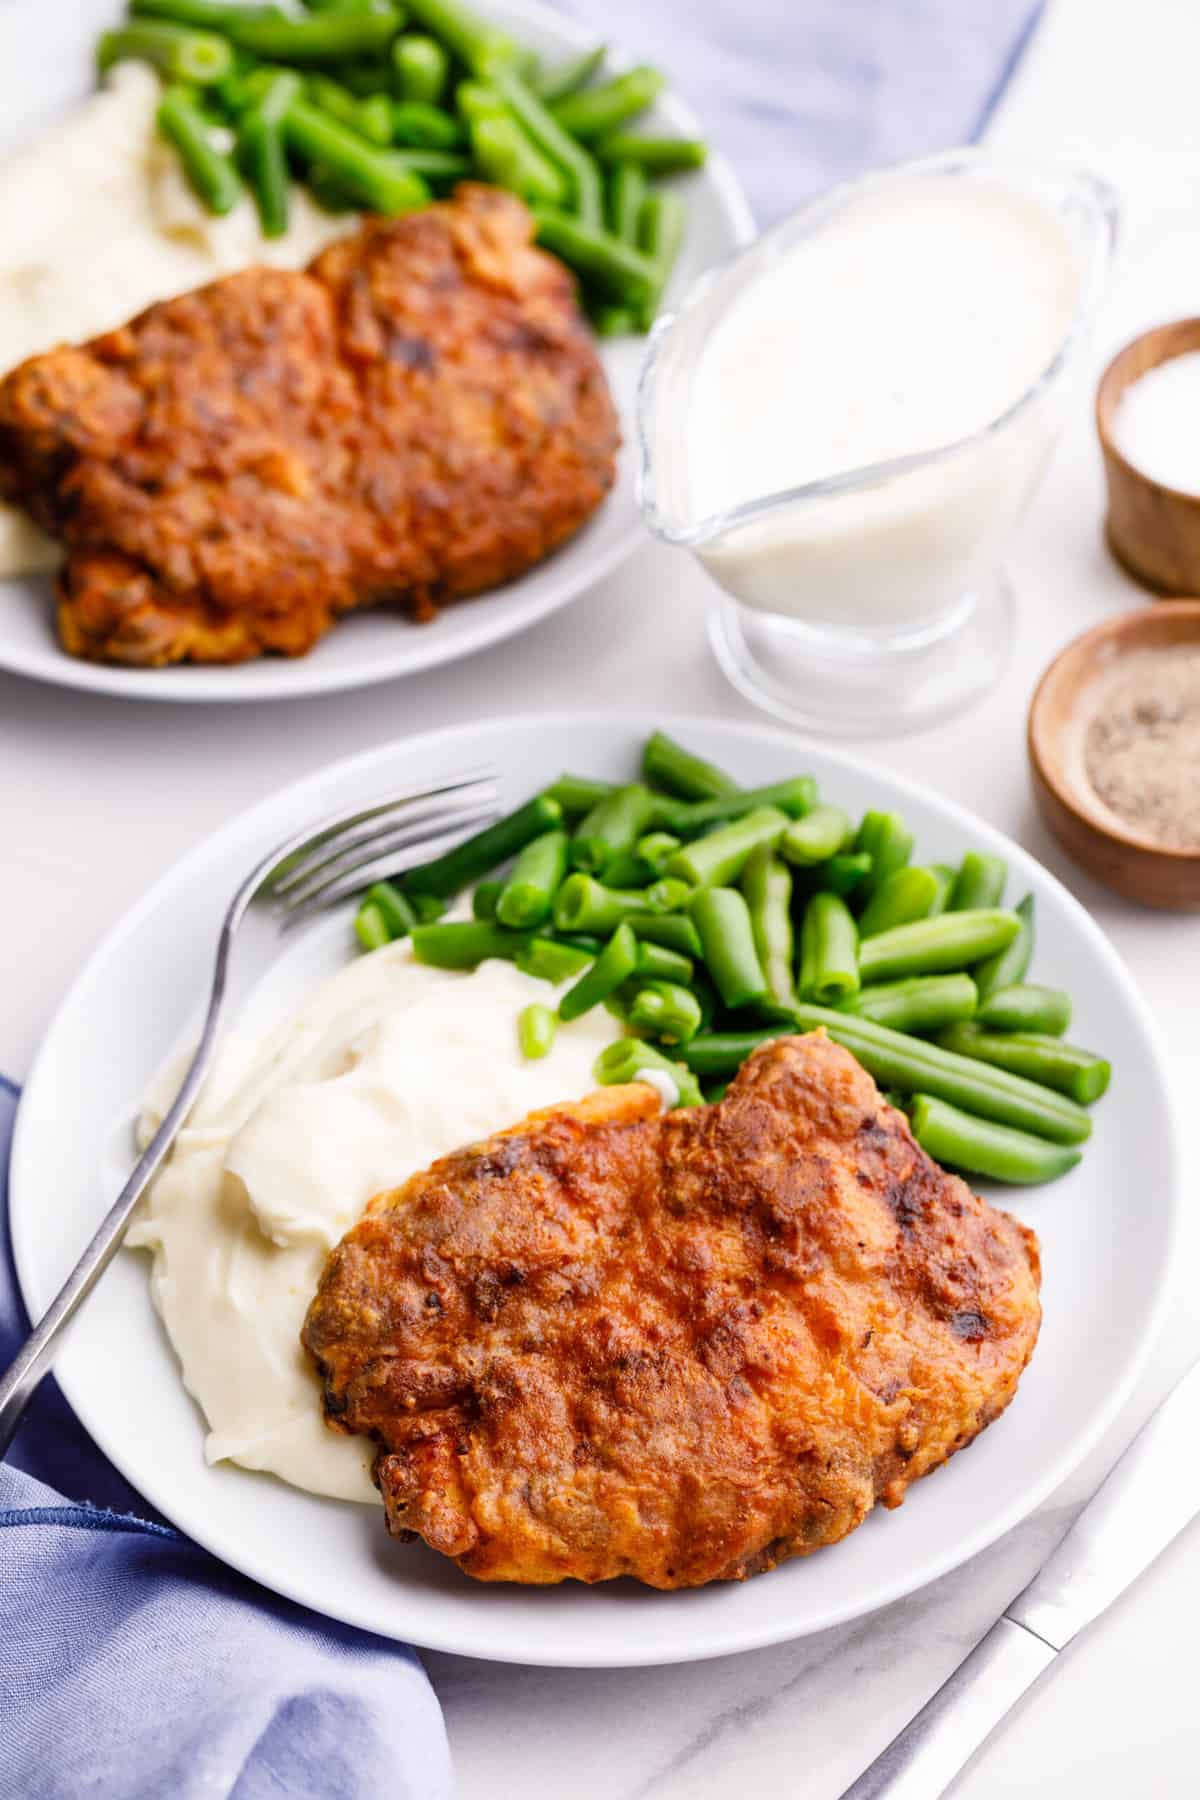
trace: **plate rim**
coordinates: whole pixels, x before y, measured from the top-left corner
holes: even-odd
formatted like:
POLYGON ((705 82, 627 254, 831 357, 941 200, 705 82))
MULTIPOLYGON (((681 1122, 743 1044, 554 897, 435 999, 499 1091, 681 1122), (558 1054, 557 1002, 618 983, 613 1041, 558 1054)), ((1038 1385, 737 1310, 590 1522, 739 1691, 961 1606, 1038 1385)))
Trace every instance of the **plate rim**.
MULTIPOLYGON (((1163 1102, 1165 1163, 1164 1228, 1148 1311, 1136 1348, 1089 1422, 1000 1513, 964 1532, 915 1575, 899 1573, 864 1605, 833 1606, 798 1629, 752 1622, 680 1646, 669 1658, 631 1646, 618 1659, 605 1649, 591 1655, 575 1647, 558 1656, 524 1647, 519 1655, 471 1647, 455 1631, 391 1631, 351 1602, 339 1614, 323 1613, 301 1589, 263 1572, 252 1554, 235 1562, 200 1529, 176 1527, 227 1566, 322 1617, 334 1618, 395 1641, 484 1661, 572 1668, 663 1666, 702 1661, 800 1639, 873 1614, 944 1577, 998 1541, 1041 1507, 1097 1447, 1127 1403, 1160 1334, 1172 1288, 1171 1271, 1182 1225, 1182 1164, 1179 1124, 1158 1024, 1125 962, 1080 900, 1036 856, 990 822, 926 784, 877 764, 868 757, 769 725, 684 714, 654 714, 650 724, 685 739, 690 730, 714 731, 784 750, 794 758, 814 750, 829 763, 859 775, 882 776, 898 797, 933 805, 955 827, 983 839, 985 847, 1007 850, 1033 863, 1066 903, 1073 924, 1090 940, 1142 1027, 1163 1102)), ((330 776, 363 778, 398 754, 408 757, 491 730, 535 727, 546 734, 596 726, 628 732, 631 745, 646 734, 647 715, 638 711, 590 709, 580 712, 491 715, 396 739, 324 765, 236 813, 168 866, 114 923, 75 975, 41 1040, 18 1105, 10 1164, 9 1229, 21 1296, 28 1312, 31 1302, 35 1205, 25 1205, 18 1196, 34 1191, 32 1127, 25 1097, 49 1077, 52 1041, 75 1007, 77 993, 158 903, 161 891, 204 863, 220 840, 265 830, 281 801, 299 800, 308 789, 315 799, 330 776)), ((60 1386, 81 1424, 108 1459, 124 1474, 120 1452, 102 1421, 99 1430, 71 1394, 72 1381, 60 1377, 60 1386)), ((172 1519, 171 1498, 139 1480, 132 1485, 165 1516, 172 1519)))
MULTIPOLYGON (((194 705, 233 705, 294 700, 360 690, 402 680, 464 660, 520 634, 585 596, 650 539, 638 507, 627 529, 593 557, 577 586, 557 581, 517 619, 482 620, 467 644, 442 651, 433 639, 425 646, 414 644, 402 668, 370 659, 354 672, 318 665, 312 651, 299 658, 255 658, 241 665, 177 665, 167 670, 132 670, 70 657, 54 639, 46 650, 8 646, 0 632, 0 672, 53 687, 142 702, 194 705), (254 684, 253 671, 283 666, 289 674, 287 685, 265 675, 262 687, 254 684), (211 692, 193 678, 202 673, 214 675, 211 692), (232 678, 232 688, 217 680, 220 671, 232 678)), ((746 192, 727 158, 714 149, 698 175, 709 184, 732 235, 733 245, 706 268, 751 242, 758 230, 746 192)), ((503 0, 501 9, 555 36, 566 51, 595 43, 597 34, 584 23, 539 0, 503 0)), ((684 100, 668 89, 655 105, 682 136, 702 136, 701 122, 684 100)), ((610 45, 607 57, 616 70, 630 65, 633 57, 620 45, 610 45)), ((502 589, 471 597, 464 606, 495 599, 502 589)), ((593 516, 597 518, 620 490, 621 479, 593 516)), ((9 582, 30 577, 0 577, 0 591, 9 582)), ((633 490, 633 470, 627 467, 624 478, 633 490)), ((575 536, 559 548, 566 553, 577 540, 575 536)), ((551 568, 554 556, 533 567, 551 568)))

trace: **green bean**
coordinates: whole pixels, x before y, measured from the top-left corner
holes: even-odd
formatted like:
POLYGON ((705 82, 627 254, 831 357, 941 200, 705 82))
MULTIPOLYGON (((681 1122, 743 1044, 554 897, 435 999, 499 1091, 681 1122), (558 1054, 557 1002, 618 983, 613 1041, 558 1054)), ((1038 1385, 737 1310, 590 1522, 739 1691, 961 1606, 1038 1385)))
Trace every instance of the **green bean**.
POLYGON ((842 1003, 839 1009, 855 1016, 871 1020, 905 1033, 928 1032, 973 1017, 978 996, 970 975, 956 973, 920 977, 869 986, 842 1003))
POLYGON ((431 923, 441 918, 447 909, 445 901, 432 893, 408 890, 407 895, 420 923, 431 923))
MULTIPOLYGON (((356 127, 363 137, 380 147, 387 147, 393 142, 393 129, 392 102, 387 94, 380 92, 357 101, 356 127)), ((414 167, 412 157, 405 157, 405 166, 414 167)))
POLYGON ((574 137, 588 141, 607 135, 651 106, 666 85, 665 78, 657 69, 647 65, 641 65, 614 77, 605 83, 573 93, 554 103, 553 112, 560 125, 574 137))
POLYGON ((979 909, 966 912, 948 912, 864 938, 860 947, 860 969, 864 983, 894 977, 947 972, 962 969, 1006 947, 1021 928, 1017 914, 1001 909, 979 909))
POLYGON ((593 953, 582 948, 543 937, 535 936, 517 952, 514 959, 518 968, 525 974, 557 985, 578 975, 593 959, 593 953))
POLYGON ((575 273, 618 302, 639 308, 650 300, 655 291, 657 272, 652 260, 606 231, 565 213, 546 207, 535 207, 534 214, 537 241, 567 264, 575 273))
POLYGON ((472 895, 472 910, 474 918, 478 920, 494 920, 496 916, 496 908, 499 897, 506 884, 502 879, 482 880, 476 886, 472 895))
POLYGON ((273 17, 251 16, 241 8, 226 21, 224 29, 234 44, 263 58, 289 64, 310 65, 344 61, 387 49, 401 22, 401 14, 391 10, 333 10, 301 17, 273 17))
POLYGON ((779 849, 784 858, 793 864, 806 867, 826 862, 844 848, 854 832, 849 815, 839 807, 819 804, 792 822, 780 842, 779 849))
POLYGON ((391 71, 388 63, 381 55, 368 59, 338 64, 338 76, 343 85, 356 97, 365 98, 377 93, 387 93, 391 85, 391 71))
POLYGON ((418 925, 411 934, 413 952, 417 960, 428 965, 455 970, 469 970, 490 959, 514 960, 517 954, 529 941, 529 933, 508 932, 493 922, 472 920, 451 922, 441 921, 418 925))
POLYGON ((533 85, 539 99, 547 105, 564 98, 589 84, 595 74, 599 72, 606 58, 606 46, 600 45, 564 62, 541 75, 533 85))
POLYGON ((438 39, 475 73, 488 73, 493 64, 515 59, 519 48, 510 36, 455 0, 406 0, 407 10, 417 22, 438 39))
POLYGON ((480 171, 493 184, 504 188, 530 203, 557 205, 564 199, 565 185, 561 173, 524 134, 516 121, 504 114, 472 118, 469 125, 471 145, 480 171))
POLYGON ((674 193, 650 192, 643 201, 638 230, 638 247, 654 264, 656 271, 654 291, 642 304, 639 318, 644 331, 650 329, 660 308, 665 290, 682 248, 686 229, 686 213, 682 200, 674 193))
POLYGON ((257 16, 278 16, 278 8, 272 5, 248 6, 241 0, 129 0, 128 11, 134 18, 153 18, 219 33, 223 32, 231 19, 243 18, 251 13, 257 16))
MULTIPOLYGON (((492 66, 489 78, 519 123, 538 147, 567 177, 571 190, 571 204, 581 226, 599 234, 603 216, 603 189, 599 168, 587 151, 562 127, 554 116, 510 67, 492 66)), ((558 227, 553 227, 561 243, 574 241, 558 227)), ((573 258, 556 250, 569 263, 573 258)))
MULTIPOLYGON (((657 910, 648 889, 621 890, 608 887, 592 876, 576 871, 564 879, 555 896, 553 910, 556 929, 563 932, 589 932, 607 935, 628 918, 650 914, 657 910)), ((670 891, 667 898, 677 902, 686 891, 679 887, 670 891)), ((661 911, 675 910, 670 906, 664 906, 661 911)))
POLYGON ((395 39, 391 51, 396 89, 401 102, 420 103, 437 106, 444 98, 449 72, 449 59, 441 44, 431 37, 418 34, 405 34, 395 39))
POLYGON ((972 972, 982 1003, 999 990, 1022 982, 1030 964, 1034 946, 1034 926, 1035 906, 1034 897, 1030 893, 1016 906, 1015 911, 1020 923, 1018 933, 1007 947, 977 964, 972 972))
POLYGON ((630 783, 607 794, 595 805, 578 825, 571 843, 571 862, 575 867, 592 872, 603 869, 616 852, 632 848, 649 825, 653 810, 653 796, 641 783, 630 783))
POLYGON ((459 153, 438 149, 405 148, 392 151, 390 156, 395 165, 432 182, 457 181, 470 173, 471 165, 469 158, 459 153))
POLYGON ((421 178, 397 160, 396 153, 381 150, 367 143, 358 133, 305 102, 297 102, 288 110, 282 126, 288 147, 309 162, 318 164, 349 196, 370 210, 385 214, 400 213, 423 205, 429 198, 429 190, 421 178))
POLYGON ((417 915, 404 894, 389 881, 383 880, 369 887, 363 897, 362 906, 375 906, 383 917, 391 940, 401 939, 409 935, 418 923, 417 915))
POLYGON ((909 866, 894 871, 875 888, 860 917, 859 930, 863 938, 930 916, 941 891, 938 879, 928 868, 909 866))
POLYGON ((913 1133, 920 1145, 936 1161, 974 1175, 980 1175, 1012 1184, 1029 1185, 1058 1179, 1079 1163, 1082 1152, 1069 1146, 1048 1143, 1042 1138, 969 1114, 930 1095, 913 1095, 911 1113, 913 1133))
MULTIPOLYGON (((1060 1143, 1076 1144, 1085 1141, 1093 1128, 1089 1114, 1064 1096, 1030 1081, 864 1019, 802 1002, 795 1010, 792 1028, 802 1031, 824 1028, 830 1038, 851 1052, 880 1084, 910 1093, 922 1092, 984 1117, 1060 1143)), ((684 1053, 689 1066, 701 1078, 731 1075, 758 1045, 783 1035, 789 1028, 777 1026, 759 1031, 700 1035, 691 1041, 684 1053)))
POLYGON ((856 924, 845 902, 834 893, 820 892, 811 896, 804 913, 800 937, 800 966, 798 987, 801 998, 835 1006, 857 992, 860 984, 856 924))
POLYGON ((642 755, 642 772, 644 780, 683 800, 706 801, 737 795, 741 792, 735 780, 721 769, 695 755, 661 731, 656 731, 646 740, 642 755))
POLYGON ((681 840, 673 834, 663 831, 652 831, 639 838, 635 846, 635 855, 658 875, 665 873, 665 865, 681 846, 681 840))
POLYGON ((1103 1097, 1111 1077, 1111 1063, 1093 1053, 1049 1035, 988 1032, 986 1028, 972 1022, 949 1026, 939 1034, 937 1042, 943 1049, 979 1060, 1062 1093, 1084 1106, 1103 1097))
POLYGON ((995 991, 980 1005, 977 1015, 979 1023, 994 1030, 1024 1032, 1057 1037, 1066 1031, 1070 1024, 1072 1012, 1070 996, 1064 991, 1040 985, 1020 983, 995 991))
POLYGON ((635 849, 617 851, 603 864, 602 875, 605 885, 620 889, 643 888, 658 879, 658 871, 638 855, 635 849))
POLYGON ((355 916, 354 927, 359 944, 364 952, 370 952, 383 947, 392 940, 384 917, 378 905, 364 903, 359 906, 355 916))
POLYGON ((416 101, 392 101, 389 105, 392 142, 403 147, 450 150, 462 144, 464 137, 462 126, 452 115, 435 106, 416 101))
POLYGON ((908 863, 915 839, 900 814, 870 809, 863 817, 853 842, 855 852, 866 852, 872 856, 872 867, 859 892, 864 899, 869 899, 877 887, 891 874, 908 863))
POLYGON ((794 949, 791 913, 792 877, 787 867, 766 843, 752 852, 743 870, 741 885, 749 909, 755 945, 766 981, 767 999, 771 1006, 785 1008, 792 1006, 796 998, 792 966, 794 949))
POLYGON ((545 794, 559 805, 565 818, 572 819, 587 814, 603 799, 614 791, 612 784, 564 773, 545 790, 545 794))
POLYGON ((565 876, 567 867, 567 835, 565 830, 555 828, 532 840, 521 849, 513 871, 497 902, 496 917, 500 924, 512 929, 523 929, 539 925, 549 918, 554 897, 565 876))
POLYGON ((240 85, 238 112, 256 111, 273 124, 280 124, 293 101, 304 96, 305 82, 298 72, 268 64, 260 64, 237 79, 240 85))
POLYGON ((693 963, 689 957, 660 944, 643 942, 639 939, 637 964, 635 970, 635 978, 662 980, 686 986, 692 983, 694 976, 693 963))
POLYGON ((177 150, 185 173, 193 189, 212 213, 222 215, 229 213, 242 197, 244 188, 232 159, 212 146, 208 120, 185 87, 173 85, 166 88, 157 110, 157 127, 177 150))
POLYGON ((685 1064, 670 1060, 653 1046, 635 1038, 623 1037, 608 1045, 598 1056, 593 1066, 593 1078, 601 1085, 624 1085, 636 1081, 643 1070, 655 1070, 669 1075, 676 1085, 679 1107, 689 1107, 703 1104, 703 1097, 697 1081, 685 1064))
POLYGON ((726 886, 737 878, 752 852, 762 845, 773 847, 787 827, 787 816, 776 808, 762 807, 745 814, 713 832, 695 839, 675 853, 667 863, 667 874, 699 886, 726 886))
POLYGON ((683 1044, 701 1028, 702 1013, 699 1001, 690 990, 677 983, 657 981, 638 986, 627 1011, 628 1022, 634 1029, 645 1032, 668 1044, 683 1044))
MULTIPOLYGON (((359 131, 359 118, 360 100, 340 82, 325 74, 318 73, 307 77, 306 90, 309 99, 324 112, 355 130, 359 131)), ((249 91, 253 77, 246 78, 243 84, 243 91, 249 91)))
POLYGON ((626 168, 637 168, 648 173, 666 175, 699 169, 707 160, 707 145, 701 140, 622 133, 616 133, 602 139, 594 147, 594 152, 602 162, 626 168))
POLYGON ((588 313, 597 336, 606 339, 635 334, 641 329, 637 315, 631 308, 610 303, 605 303, 591 306, 588 313))
POLYGON ((518 1040, 523 1057, 528 1060, 536 1060, 546 1057, 553 1045, 558 1027, 557 1015, 544 1005, 534 1002, 525 1006, 518 1016, 518 1040))
POLYGON ((857 894, 863 887, 872 871, 873 859, 868 851, 838 853, 813 871, 817 891, 827 891, 844 898, 857 894))
MULTIPOLYGON (((637 246, 642 207, 647 193, 647 182, 644 172, 634 164, 621 164, 612 170, 607 183, 608 223, 613 234, 630 245, 637 246)), ((646 779, 653 779, 647 771, 646 779)))
POLYGON ((956 876, 948 905, 950 912, 1000 907, 1007 879, 1007 865, 1004 859, 996 855, 969 850, 964 856, 956 876))
POLYGON ((621 986, 636 970, 638 948, 635 936, 628 924, 623 923, 618 926, 594 963, 562 997, 559 1003, 559 1018, 566 1022, 581 1016, 621 986))
POLYGON ((745 898, 737 889, 715 886, 700 889, 691 902, 690 917, 699 935, 704 961, 725 1005, 731 1009, 767 998, 766 978, 758 958, 749 911, 745 898))
POLYGON ((168 80, 202 87, 215 84, 229 77, 235 71, 232 47, 224 38, 215 34, 165 22, 145 21, 102 33, 97 43, 97 68, 102 74, 119 61, 136 60, 150 62, 168 80))
POLYGON ((290 200, 289 172, 281 127, 258 106, 243 114, 238 124, 238 145, 243 167, 251 185, 264 238, 277 238, 286 235, 289 222, 290 200))
POLYGON ((654 944, 692 958, 699 958, 703 952, 700 937, 690 916, 684 913, 676 913, 659 915, 645 912, 634 912, 627 915, 628 921, 643 945, 654 944))
POLYGON ((561 824, 562 808, 547 795, 538 795, 509 815, 463 842, 434 861, 411 871, 405 878, 404 887, 411 893, 427 893, 443 898, 451 896, 481 878, 519 852, 530 840, 561 824))
POLYGON ((929 870, 938 884, 938 890, 928 916, 938 916, 947 910, 956 875, 955 869, 950 865, 941 863, 929 865, 929 870))
POLYGON ((764 806, 776 807, 794 820, 811 810, 816 798, 816 784, 811 776, 799 776, 756 788, 743 789, 690 804, 664 800, 661 804, 661 823, 685 836, 693 836, 712 826, 764 806))

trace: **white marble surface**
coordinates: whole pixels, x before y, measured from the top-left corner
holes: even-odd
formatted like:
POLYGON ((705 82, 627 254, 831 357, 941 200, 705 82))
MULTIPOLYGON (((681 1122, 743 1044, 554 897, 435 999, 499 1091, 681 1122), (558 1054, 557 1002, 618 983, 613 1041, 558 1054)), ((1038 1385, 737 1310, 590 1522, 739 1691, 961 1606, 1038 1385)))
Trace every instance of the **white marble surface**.
MULTIPOLYGON (((0 1069, 22 1076, 57 998, 100 935, 164 864, 235 809, 337 755, 434 724, 564 702, 651 714, 660 705, 737 718, 749 715, 712 666, 703 634, 704 580, 684 561, 649 545, 627 568, 555 620, 482 660, 361 695, 253 709, 126 706, 0 678, 0 928, 6 948, 0 1017, 0 1069)), ((831 1800, 933 1689, 1037 1565, 1078 1501, 1195 1348, 1198 1310, 1189 1293, 1197 1237, 1188 1220, 1174 1310, 1139 1396, 1108 1445, 1042 1515, 966 1568, 886 1613, 809 1641, 688 1668, 583 1674, 428 1658, 445 1707, 464 1800, 519 1794, 526 1800, 695 1800, 761 1791, 831 1800)), ((1143 323, 1200 309, 1200 7, 1183 0, 1051 0, 1051 11, 993 129, 997 142, 1099 162, 1124 189, 1128 217, 1125 256, 1097 348, 1098 359, 1143 323)), ((1155 915, 1123 904, 1079 876, 1046 838, 1032 811, 1024 759, 1023 718, 1033 680, 1055 649, 1088 623, 1140 599, 1100 545, 1101 478, 1084 400, 1010 563, 1021 605, 1018 651, 1004 683, 972 714, 915 739, 869 745, 870 753, 974 807, 1040 854, 1083 897, 1126 958, 1156 1011, 1177 1070, 1177 1094, 1187 1116, 1200 1072, 1194 1017, 1200 984, 1200 919, 1155 915)), ((1086 1793, 1094 1800, 1194 1794, 1200 1737, 1194 1678, 1200 1652, 1200 1531, 1192 1530, 1059 1666, 974 1762, 954 1791, 960 1800, 1086 1793)))

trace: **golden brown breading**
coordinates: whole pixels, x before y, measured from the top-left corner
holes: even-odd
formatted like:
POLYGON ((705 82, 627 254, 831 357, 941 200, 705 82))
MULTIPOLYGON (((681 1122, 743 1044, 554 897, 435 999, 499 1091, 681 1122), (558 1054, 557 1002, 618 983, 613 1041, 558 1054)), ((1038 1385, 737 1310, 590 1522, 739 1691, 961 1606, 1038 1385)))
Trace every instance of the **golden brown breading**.
POLYGON ((751 1056, 719 1105, 660 1116, 643 1085, 541 1115, 436 1164, 379 1198, 331 1255, 302 1334, 324 1380, 329 1421, 379 1441, 375 1472, 393 1533, 421 1536, 476 1578, 537 1583, 631 1576, 662 1589, 744 1577, 836 1541, 861 1523, 876 1501, 898 1506, 908 1485, 967 1444, 1011 1401, 1040 1327, 1038 1247, 1032 1233, 935 1166, 853 1057, 820 1034, 775 1040, 751 1056))
POLYGON ((559 545, 589 517, 613 482, 618 429, 602 371, 564 266, 531 245, 531 219, 520 202, 496 189, 464 184, 452 200, 394 220, 370 220, 318 256, 305 274, 255 267, 149 309, 128 325, 84 345, 31 358, 0 383, 0 489, 67 545, 60 583, 60 635, 73 655, 136 665, 240 661, 267 651, 302 654, 349 608, 387 602, 427 619, 441 603, 510 581, 559 545))

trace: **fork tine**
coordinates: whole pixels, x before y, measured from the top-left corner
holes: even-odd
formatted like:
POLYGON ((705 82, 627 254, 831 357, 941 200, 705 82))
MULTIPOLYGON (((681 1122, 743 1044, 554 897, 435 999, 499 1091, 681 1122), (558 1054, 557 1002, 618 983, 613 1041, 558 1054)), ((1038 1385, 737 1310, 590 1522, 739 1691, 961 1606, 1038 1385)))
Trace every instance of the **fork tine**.
POLYGON ((455 847, 475 830, 493 822, 499 815, 499 807, 493 806, 461 819, 451 828, 434 837, 424 837, 406 846, 392 849, 327 880, 303 896, 293 896, 284 904, 282 926, 285 930, 351 897, 374 881, 406 871, 455 847))
POLYGON ((460 839, 473 829, 496 816, 496 802, 443 809, 431 817, 414 822, 404 820, 362 840, 346 853, 331 860, 301 885, 275 898, 285 913, 325 893, 336 883, 348 881, 360 886, 363 869, 385 862, 394 870, 427 860, 426 846, 432 837, 456 831, 460 839), (410 847, 421 854, 411 856, 401 864, 395 857, 410 847))
POLYGON ((411 836, 419 835, 419 829, 450 825, 456 818, 496 802, 497 792, 495 781, 483 777, 464 783, 449 794, 437 793, 406 798, 387 808, 376 808, 369 818, 356 817, 342 828, 325 833, 319 840, 290 860, 284 873, 272 883, 272 891, 277 898, 303 899, 321 875, 338 873, 388 831, 409 831, 411 836))
POLYGON ((284 854, 282 846, 269 870, 271 886, 288 880, 304 861, 332 840, 410 804, 441 795, 450 796, 477 783, 495 781, 495 768, 484 765, 440 778, 415 782, 351 812, 343 810, 319 821, 301 837, 294 838, 284 854))

